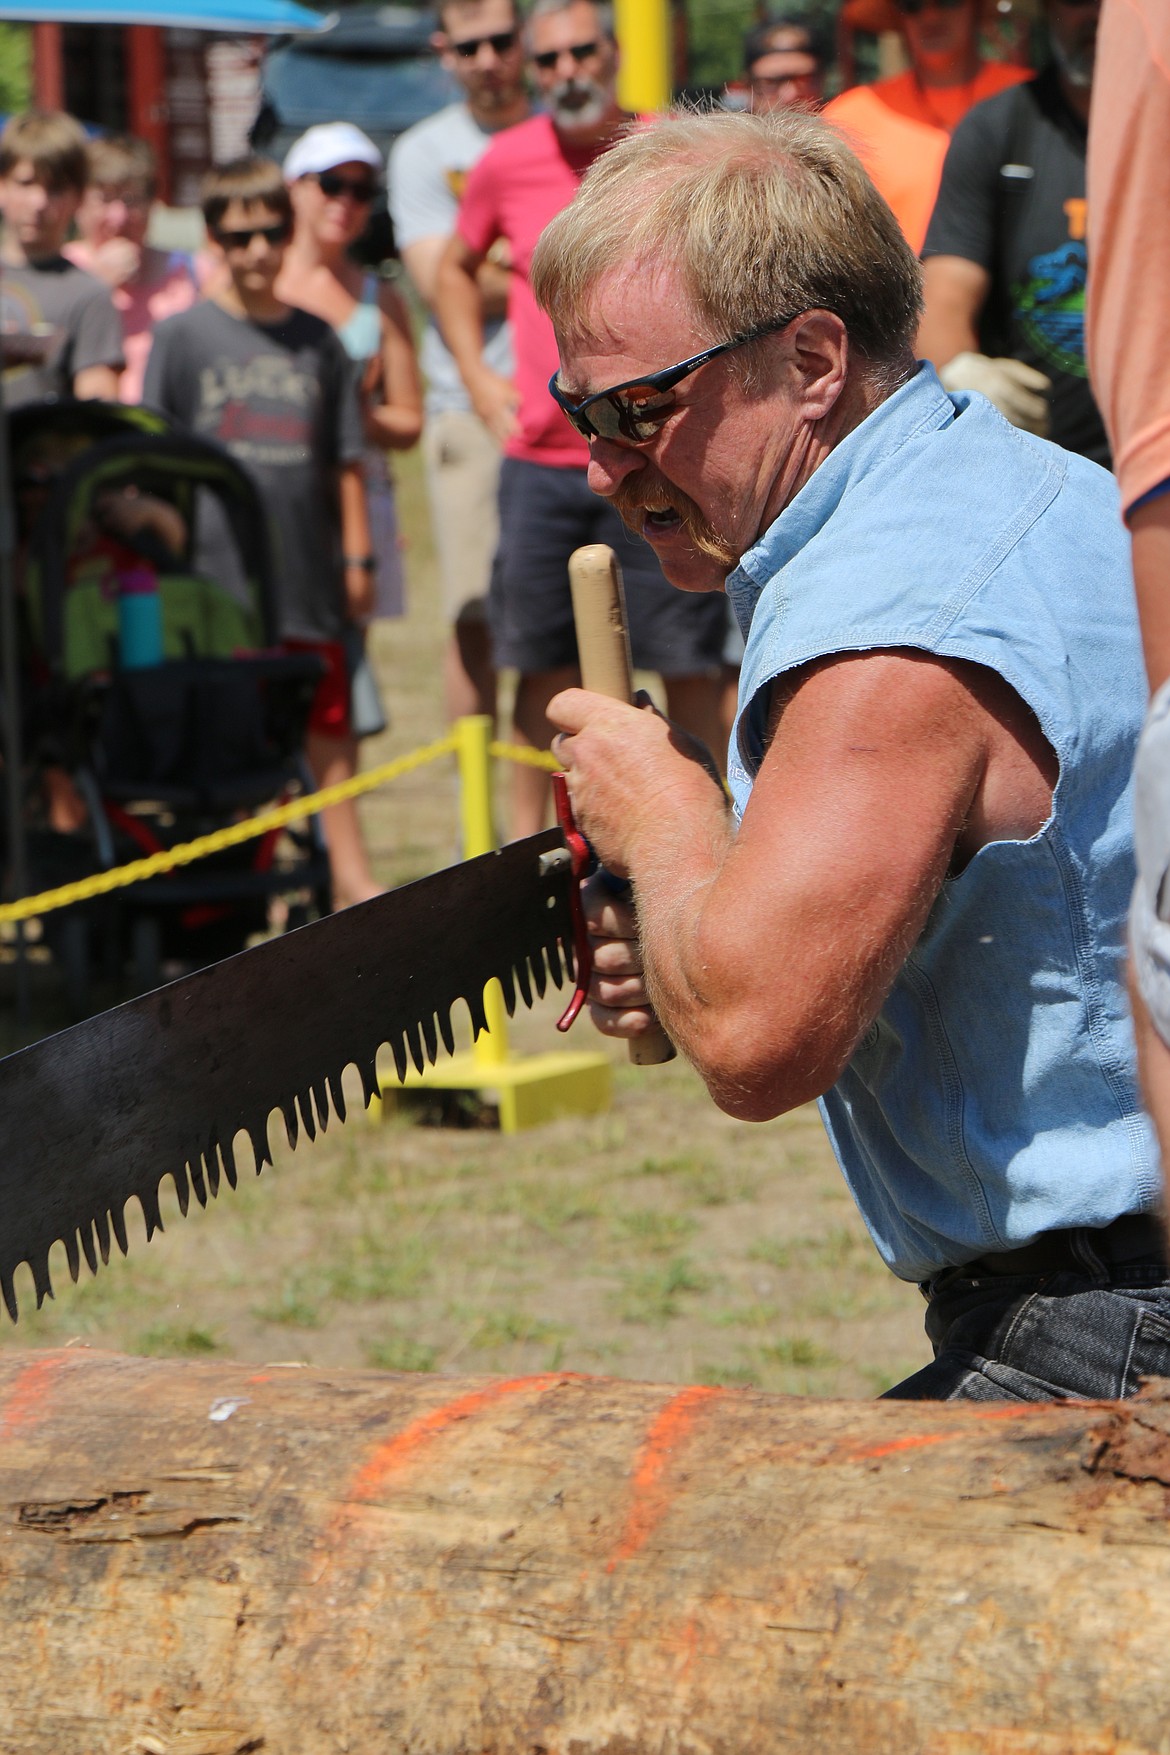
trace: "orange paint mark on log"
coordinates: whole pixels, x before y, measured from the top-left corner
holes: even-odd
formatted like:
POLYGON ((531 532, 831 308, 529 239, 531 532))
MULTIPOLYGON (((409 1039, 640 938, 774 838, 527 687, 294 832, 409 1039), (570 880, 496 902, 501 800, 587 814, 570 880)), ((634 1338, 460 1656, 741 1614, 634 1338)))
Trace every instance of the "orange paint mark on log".
POLYGON ((388 1478, 412 1460, 417 1452, 432 1439, 452 1425, 472 1417, 498 1401, 527 1390, 539 1390, 565 1380, 570 1374, 552 1373, 497 1381, 459 1397, 419 1417, 403 1430, 380 1446, 358 1472, 351 1483, 347 1495, 350 1500, 368 1500, 373 1498, 388 1478))
MULTIPOLYGON (((882 1444, 851 1448, 847 1453, 848 1460, 868 1460, 950 1441, 965 1435, 961 1428, 957 1427, 947 1431, 907 1435, 882 1444)), ((970 1417, 986 1421, 998 1421, 1032 1417, 1052 1411, 1049 1404, 1032 1404, 1021 1406, 1009 1404, 1004 1406, 982 1407, 970 1410, 970 1417)))
POLYGON ((715 1386, 691 1386, 672 1397, 659 1412, 649 1429, 638 1456, 631 1481, 633 1500, 622 1536, 607 1563, 607 1571, 612 1572, 619 1563, 629 1559, 640 1550, 668 1511, 675 1495, 663 1478, 674 1449, 691 1430, 696 1411, 701 1404, 727 1392, 715 1386))
POLYGON ((0 1438, 6 1437, 16 1430, 31 1425, 44 1416, 45 1410, 43 1406, 50 1384, 66 1361, 62 1355, 54 1354, 34 1359, 19 1371, 0 1410, 0 1438))

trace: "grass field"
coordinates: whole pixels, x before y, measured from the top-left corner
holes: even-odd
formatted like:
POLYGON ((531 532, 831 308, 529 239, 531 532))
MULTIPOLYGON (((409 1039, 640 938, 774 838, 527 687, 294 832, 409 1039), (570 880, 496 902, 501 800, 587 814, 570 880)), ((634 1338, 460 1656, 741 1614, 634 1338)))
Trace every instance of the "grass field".
MULTIPOLYGON (((927 1359, 919 1295, 889 1277, 864 1234, 812 1108, 760 1127, 735 1122, 717 1112, 687 1066, 633 1070, 615 1049, 613 1111, 587 1122, 562 1121, 520 1136, 354 1118, 292 1154, 281 1138, 274 1169, 181 1222, 172 1198, 166 1234, 146 1248, 132 1216, 130 1258, 72 1288, 61 1250, 53 1254, 58 1298, 33 1314, 31 1280, 17 1282, 24 1314, 17 1329, 0 1330, 4 1347, 81 1342, 125 1351, 460 1373, 568 1369, 652 1380, 734 1383, 811 1396, 870 1396, 927 1359)), ((426 742, 443 731, 438 678, 442 628, 416 460, 400 467, 400 508, 409 546, 410 616, 376 630, 375 655, 394 723, 363 752, 369 766, 426 742)), ((378 874, 397 885, 451 862, 456 852, 455 774, 446 762, 426 768, 365 799, 362 816, 378 874)), ((63 1022, 54 969, 34 965, 34 1025, 42 1032, 63 1022)), ((516 1020, 511 1041, 518 1052, 551 1047, 553 1009, 549 1004, 516 1020)), ((5 1045, 15 1045, 9 965, 0 970, 5 1045)))

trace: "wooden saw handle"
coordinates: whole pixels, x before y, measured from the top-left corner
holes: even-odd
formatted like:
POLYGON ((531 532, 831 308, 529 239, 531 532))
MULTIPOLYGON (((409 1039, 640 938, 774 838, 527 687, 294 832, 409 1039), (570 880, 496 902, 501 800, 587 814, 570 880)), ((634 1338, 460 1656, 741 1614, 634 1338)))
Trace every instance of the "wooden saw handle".
MULTIPOLYGON (((586 689, 631 704, 633 700, 632 671, 622 576, 617 557, 607 544, 594 544, 575 549, 569 560, 569 575, 583 684, 586 689)), ((636 1065, 657 1065, 673 1059, 677 1052, 660 1023, 644 1037, 628 1041, 629 1059, 636 1065)))

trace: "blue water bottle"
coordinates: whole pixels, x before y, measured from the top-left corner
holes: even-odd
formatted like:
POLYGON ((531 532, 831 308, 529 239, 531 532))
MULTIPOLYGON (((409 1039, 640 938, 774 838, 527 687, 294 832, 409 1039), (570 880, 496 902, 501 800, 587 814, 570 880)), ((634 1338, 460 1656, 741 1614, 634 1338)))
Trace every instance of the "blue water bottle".
POLYGON ((142 564, 126 571, 120 578, 118 611, 120 657, 124 668, 143 668, 161 663, 163 656, 163 637, 161 607, 156 574, 149 566, 142 564))

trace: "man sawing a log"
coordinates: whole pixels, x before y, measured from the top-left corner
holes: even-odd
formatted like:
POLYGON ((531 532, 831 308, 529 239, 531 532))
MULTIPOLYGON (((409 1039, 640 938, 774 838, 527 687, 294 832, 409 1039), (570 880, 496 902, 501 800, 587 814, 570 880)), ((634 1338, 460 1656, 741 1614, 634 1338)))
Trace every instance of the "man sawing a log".
POLYGON ((590 445, 589 484, 645 536, 680 590, 728 592, 748 642, 729 762, 732 809, 688 744, 658 715, 576 689, 556 697, 551 712, 578 822, 609 870, 631 878, 638 907, 594 895, 594 1020, 606 1034, 635 1038, 657 1016, 728 1113, 762 1121, 816 1097, 846 1180, 887 1265, 923 1290, 935 1360, 888 1393, 903 1399, 1033 1400, 1131 1395, 1143 1375, 1170 1373, 1170 1306, 1156 1145, 1140 1102, 1124 983, 1124 919, 1133 878, 1129 776, 1145 691, 1125 538, 1113 478, 1098 466, 1014 429, 978 394, 948 394, 912 351, 921 305, 919 266, 886 206, 838 135, 814 116, 674 115, 624 140, 590 170, 574 203, 545 230, 532 267, 533 289, 556 329, 561 363, 553 394, 590 445))

